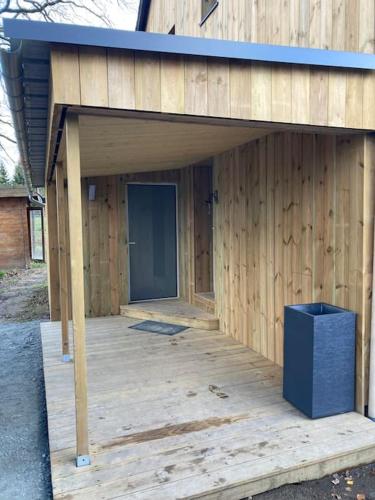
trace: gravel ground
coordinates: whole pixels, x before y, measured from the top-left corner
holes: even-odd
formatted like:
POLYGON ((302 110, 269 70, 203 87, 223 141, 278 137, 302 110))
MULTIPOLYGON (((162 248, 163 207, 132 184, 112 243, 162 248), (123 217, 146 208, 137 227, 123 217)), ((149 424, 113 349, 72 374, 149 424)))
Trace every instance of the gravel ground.
POLYGON ((50 472, 48 440, 47 419, 45 400, 41 345, 39 321, 20 323, 0 323, 0 392, 1 396, 0 415, 1 442, 0 451, 0 500, 44 500, 52 498, 50 472))

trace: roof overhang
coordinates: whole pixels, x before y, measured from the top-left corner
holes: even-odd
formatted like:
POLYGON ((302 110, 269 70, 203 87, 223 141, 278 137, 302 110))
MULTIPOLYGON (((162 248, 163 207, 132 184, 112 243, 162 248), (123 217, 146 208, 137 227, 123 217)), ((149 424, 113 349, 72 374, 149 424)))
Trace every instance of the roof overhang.
POLYGON ((22 40, 113 48, 188 56, 197 56, 274 63, 297 64, 315 66, 327 66, 335 68, 370 70, 375 70, 375 56, 371 54, 285 46, 232 41, 134 31, 130 31, 74 25, 10 19, 4 19, 4 32, 6 37, 15 40, 22 40))
MULTIPOLYGON (((363 70, 375 70, 375 55, 316 49, 269 45, 150 33, 139 31, 134 32, 92 27, 11 19, 4 19, 4 33, 11 41, 12 51, 2 53, 3 74, 17 135, 17 140, 23 163, 32 180, 34 187, 44 185, 44 173, 46 162, 50 64, 50 44, 60 44, 125 49, 143 53, 156 54, 168 54, 203 57, 213 60, 218 58, 231 60, 258 61, 269 63, 307 65, 318 67, 326 67, 363 70)), ((144 17, 147 12, 147 1, 142 1, 141 7, 144 17)))

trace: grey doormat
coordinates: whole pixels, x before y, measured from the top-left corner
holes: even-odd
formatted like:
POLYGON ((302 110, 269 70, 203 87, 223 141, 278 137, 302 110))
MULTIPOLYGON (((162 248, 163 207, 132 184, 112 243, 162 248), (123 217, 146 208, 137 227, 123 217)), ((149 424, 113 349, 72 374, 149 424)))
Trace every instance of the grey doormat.
POLYGON ((165 335, 170 335, 168 336, 174 335, 183 331, 187 329, 188 327, 172 324, 161 322, 147 320, 140 323, 131 326, 128 328, 144 331, 165 335))

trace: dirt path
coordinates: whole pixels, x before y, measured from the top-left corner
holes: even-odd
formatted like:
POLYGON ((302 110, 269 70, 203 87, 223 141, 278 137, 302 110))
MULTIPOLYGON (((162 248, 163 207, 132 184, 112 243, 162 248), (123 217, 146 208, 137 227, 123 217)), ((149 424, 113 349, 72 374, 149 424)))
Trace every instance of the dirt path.
POLYGON ((26 269, 10 271, 0 278, 0 322, 19 322, 28 321, 36 319, 48 319, 48 300, 47 273, 45 264, 33 264, 30 269, 26 269))

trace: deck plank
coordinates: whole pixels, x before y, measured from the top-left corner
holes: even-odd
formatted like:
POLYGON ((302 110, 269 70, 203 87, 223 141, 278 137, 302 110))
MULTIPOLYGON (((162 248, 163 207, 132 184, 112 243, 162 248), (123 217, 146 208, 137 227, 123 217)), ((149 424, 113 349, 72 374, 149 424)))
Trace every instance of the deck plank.
POLYGON ((291 482, 320 477, 336 470, 375 460, 375 427, 369 420, 354 412, 316 420, 306 418, 282 398, 281 383, 281 369, 258 354, 216 331, 189 329, 173 337, 128 329, 134 320, 123 317, 87 319, 89 435, 92 466, 77 469, 74 464, 75 434, 73 364, 62 364, 60 358, 60 323, 42 323, 43 352, 47 401, 53 489, 55 498, 145 500, 150 499, 205 498, 234 500, 291 482))

